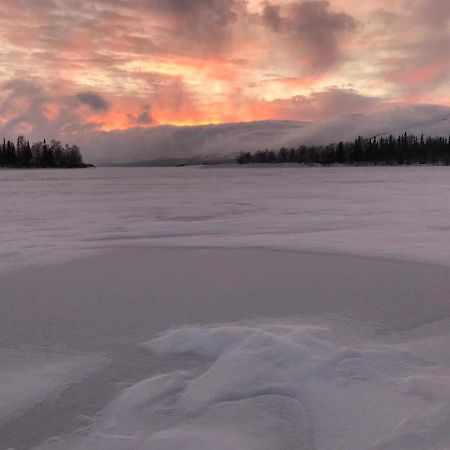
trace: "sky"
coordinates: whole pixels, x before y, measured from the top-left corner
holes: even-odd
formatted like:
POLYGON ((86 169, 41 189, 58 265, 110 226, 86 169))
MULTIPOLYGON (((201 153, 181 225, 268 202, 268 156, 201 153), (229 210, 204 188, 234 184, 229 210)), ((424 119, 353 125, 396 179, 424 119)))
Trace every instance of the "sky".
POLYGON ((312 121, 335 119, 344 114, 376 112, 390 106, 426 104, 450 105, 450 2, 446 0, 335 0, 326 1, 270 0, 3 0, 0 20, 0 132, 9 136, 20 134, 45 137, 78 135, 82 132, 127 130, 165 125, 191 125, 257 121, 266 119, 312 121))

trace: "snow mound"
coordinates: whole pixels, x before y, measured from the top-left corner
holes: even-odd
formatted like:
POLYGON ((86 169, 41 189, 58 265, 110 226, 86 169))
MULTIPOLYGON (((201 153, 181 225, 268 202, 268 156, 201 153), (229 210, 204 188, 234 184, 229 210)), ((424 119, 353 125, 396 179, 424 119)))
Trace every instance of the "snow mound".
POLYGON ((89 431, 73 439, 46 445, 41 449, 116 450, 284 450, 293 449, 350 450, 450 449, 450 367, 445 358, 440 360, 437 345, 445 341, 442 336, 421 338, 402 343, 384 345, 353 339, 351 345, 327 326, 279 325, 259 325, 248 326, 186 327, 164 333, 144 345, 157 355, 198 355, 207 359, 207 364, 191 372, 179 371, 152 377, 126 389, 100 413, 89 431))

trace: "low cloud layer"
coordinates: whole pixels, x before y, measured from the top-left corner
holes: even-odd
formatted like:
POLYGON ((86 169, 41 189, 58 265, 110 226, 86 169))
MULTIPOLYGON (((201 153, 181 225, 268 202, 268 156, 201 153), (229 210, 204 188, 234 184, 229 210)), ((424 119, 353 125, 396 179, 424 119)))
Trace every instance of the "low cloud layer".
POLYGON ((252 151, 269 148, 296 147, 301 144, 327 144, 331 142, 352 140, 359 135, 368 137, 392 134, 400 134, 404 132, 434 136, 447 134, 450 129, 450 108, 428 105, 398 107, 369 114, 358 114, 346 115, 336 119, 316 122, 270 121, 187 127, 161 126, 150 128, 139 128, 122 131, 88 133, 83 136, 82 143, 87 158, 98 163, 116 163, 164 160, 187 160, 193 158, 213 159, 233 156, 242 151, 252 151))

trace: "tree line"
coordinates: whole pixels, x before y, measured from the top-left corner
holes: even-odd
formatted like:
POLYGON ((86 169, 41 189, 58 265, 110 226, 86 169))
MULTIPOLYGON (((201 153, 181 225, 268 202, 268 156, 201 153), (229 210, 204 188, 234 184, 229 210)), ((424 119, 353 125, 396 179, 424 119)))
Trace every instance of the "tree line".
POLYGON ((24 136, 18 136, 16 143, 9 140, 3 139, 3 143, 0 147, 0 167, 23 168, 76 168, 87 167, 88 165, 84 164, 80 149, 77 145, 70 146, 67 144, 63 145, 60 141, 52 140, 48 144, 46 140, 37 142, 31 145, 30 142, 25 140, 24 136))
POLYGON ((343 142, 335 143, 324 146, 306 146, 302 145, 297 148, 282 148, 278 150, 272 150, 258 151, 254 153, 242 152, 237 158, 237 164, 251 164, 260 163, 273 164, 294 163, 314 165, 331 165, 335 164, 358 165, 402 165, 415 164, 450 165, 450 138, 440 137, 429 137, 409 135, 405 133, 395 138, 391 135, 387 137, 364 138, 360 136, 353 142, 343 142))

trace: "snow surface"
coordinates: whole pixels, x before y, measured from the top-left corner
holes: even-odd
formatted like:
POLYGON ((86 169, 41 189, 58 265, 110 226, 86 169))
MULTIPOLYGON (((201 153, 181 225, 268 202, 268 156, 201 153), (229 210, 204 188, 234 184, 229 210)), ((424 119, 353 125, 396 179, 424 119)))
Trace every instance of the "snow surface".
POLYGON ((450 180, 448 167, 357 168, 258 168, 215 169, 188 167, 167 169, 102 169, 79 171, 1 171, 0 176, 0 272, 31 263, 51 263, 76 258, 98 249, 120 246, 176 246, 259 247, 351 253, 360 255, 402 258, 450 265, 450 213, 449 208, 450 180))
POLYGON ((38 354, 30 349, 19 351, 8 351, 0 349, 1 369, 0 374, 0 426, 13 417, 30 409, 37 404, 57 395, 64 391, 70 384, 76 383, 95 372, 107 364, 108 360, 104 357, 96 355, 68 355, 63 353, 49 352, 52 354, 38 354))
POLYGON ((450 261, 450 180, 448 167, 362 168, 187 168, 171 169, 101 169, 81 171, 0 171, 0 194, 0 450, 226 450, 422 450, 450 448, 450 305, 449 271, 450 261), (64 406, 68 387, 78 385, 72 396, 93 404, 82 425, 64 406), (375 260, 342 256, 338 253, 382 257, 375 260), (48 400, 56 396, 61 400, 54 405, 48 400))

